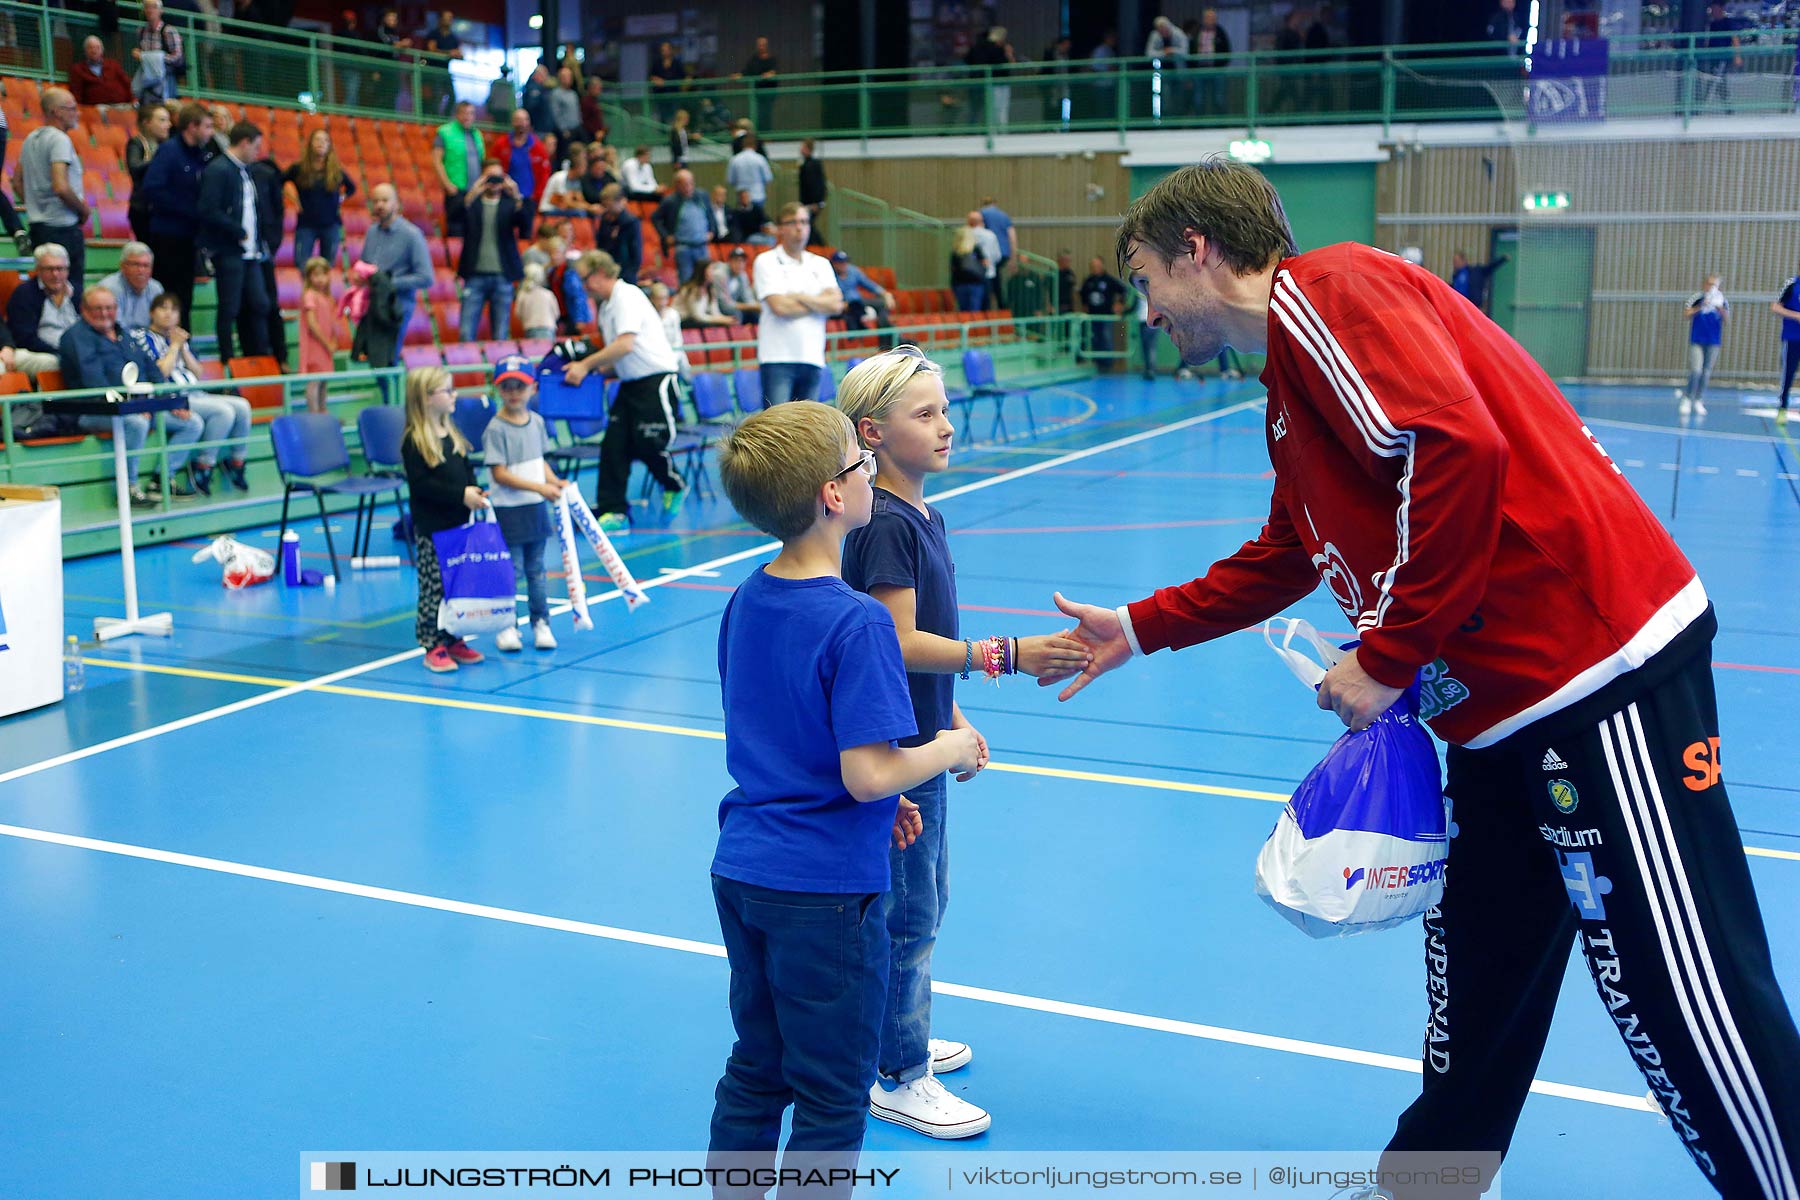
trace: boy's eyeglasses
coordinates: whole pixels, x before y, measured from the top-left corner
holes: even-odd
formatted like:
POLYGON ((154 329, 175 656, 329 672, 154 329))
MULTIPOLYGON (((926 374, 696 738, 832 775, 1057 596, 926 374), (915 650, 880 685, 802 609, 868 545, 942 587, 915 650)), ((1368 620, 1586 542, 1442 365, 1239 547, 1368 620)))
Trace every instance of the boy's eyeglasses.
POLYGON ((836 481, 841 479, 852 471, 859 469, 866 475, 872 478, 877 474, 877 466, 875 457, 872 451, 867 449, 861 449, 859 453, 859 457, 857 461, 847 466, 831 477, 831 481, 836 481))

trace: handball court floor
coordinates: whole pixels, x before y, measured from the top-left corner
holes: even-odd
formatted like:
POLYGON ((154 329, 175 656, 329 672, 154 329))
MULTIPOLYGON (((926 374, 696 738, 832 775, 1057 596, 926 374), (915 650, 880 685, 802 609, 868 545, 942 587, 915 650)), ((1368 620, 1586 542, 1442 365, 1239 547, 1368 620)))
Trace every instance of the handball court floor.
MULTIPOLYGON (((86 688, 63 705, 0 723, 0 1132, 6 1196, 290 1195, 297 1153, 309 1149, 690 1149, 704 1145, 714 1083, 730 1044, 726 980, 707 877, 725 775, 715 657, 717 622, 730 590, 770 554, 719 498, 691 503, 671 530, 649 523, 621 546, 653 602, 635 612, 603 599, 584 634, 557 616, 558 651, 502 656, 442 678, 423 671, 412 638, 412 570, 358 572, 335 590, 222 589, 217 564, 188 561, 198 542, 147 549, 137 558, 145 611, 173 610, 176 634, 87 647, 86 688)), ((945 1082, 994 1112, 992 1131, 964 1145, 997 1149, 1378 1149, 1415 1093, 1425 1006, 1420 928, 1315 943, 1252 894, 1253 860, 1289 792, 1340 731, 1251 632, 1135 663, 1062 706, 1025 678, 957 685, 961 705, 992 744, 993 767, 951 793, 953 896, 936 959, 936 1032, 972 1043, 974 1064, 945 1082)), ((1258 385, 1106 377, 1034 393, 1039 436, 957 450, 954 469, 930 489, 951 527, 965 634, 1055 631, 1051 592, 1113 606, 1196 574, 1257 531, 1270 491, 1258 385)), ((1620 466, 1698 565, 1724 626, 1716 648, 1728 784, 1788 997, 1800 997, 1800 796, 1792 716, 1800 697, 1800 452, 1765 416, 1721 391, 1706 421, 1680 429, 1666 388, 1573 389, 1570 395, 1620 466)), ((1712 1195, 1656 1114, 1578 959, 1505 1175, 1505 1195, 1695 1198, 1712 1195)), ((66 564, 69 631, 91 640, 91 617, 118 611, 119 563, 111 555, 66 564)), ((1322 590, 1295 610, 1330 632, 1346 626, 1322 590)), ((871 1147, 948 1148, 872 1121, 871 1147)), ((303 546, 322 567, 324 540, 311 522, 303 546)), ((589 557, 590 596, 611 591, 589 557)), ((272 527, 242 534, 272 548, 272 527)))

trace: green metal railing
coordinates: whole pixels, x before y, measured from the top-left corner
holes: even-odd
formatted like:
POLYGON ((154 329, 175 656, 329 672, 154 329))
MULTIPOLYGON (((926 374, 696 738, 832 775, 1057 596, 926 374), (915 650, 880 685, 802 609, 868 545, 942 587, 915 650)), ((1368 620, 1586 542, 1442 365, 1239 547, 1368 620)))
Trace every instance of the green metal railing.
MULTIPOLYGON (((1526 119, 1527 60, 1489 42, 1238 53, 1222 68, 1198 68, 1139 57, 1024 64, 1002 69, 951 66, 782 75, 771 88, 748 80, 692 79, 670 89, 639 83, 608 86, 605 102, 614 143, 661 145, 675 109, 687 108, 702 157, 716 154, 732 120, 747 117, 766 134, 858 139, 928 135, 976 135, 992 142, 1004 133, 1102 130, 1123 139, 1134 130, 1217 126, 1255 130, 1297 124, 1526 119)), ((498 77, 498 68, 413 49, 397 55, 375 44, 230 20, 171 13, 189 43, 185 91, 262 103, 297 105, 304 94, 320 110, 432 119, 445 111, 454 90, 485 96, 498 77)), ((1714 48, 1709 34, 1650 34, 1610 39, 1605 102, 1607 118, 1792 113, 1795 33, 1789 29, 1740 33, 1740 48, 1714 48)), ((0 3, 0 70, 43 78, 64 76, 79 39, 92 30, 91 16, 5 0, 0 3)), ((131 45, 138 27, 135 5, 127 5, 122 45, 131 45)))

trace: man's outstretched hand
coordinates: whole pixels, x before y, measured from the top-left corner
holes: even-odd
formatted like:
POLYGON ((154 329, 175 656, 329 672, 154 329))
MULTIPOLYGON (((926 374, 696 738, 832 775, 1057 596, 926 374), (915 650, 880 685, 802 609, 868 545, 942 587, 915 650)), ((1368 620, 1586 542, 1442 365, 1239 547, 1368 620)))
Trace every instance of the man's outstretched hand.
MULTIPOLYGON (((1058 695, 1058 700, 1066 702, 1101 675, 1120 666, 1133 656, 1117 612, 1112 609, 1070 601, 1057 592, 1053 598, 1059 610, 1080 622, 1072 635, 1090 649, 1091 659, 1058 695)), ((1061 680, 1040 678, 1039 686, 1050 686, 1061 680)))

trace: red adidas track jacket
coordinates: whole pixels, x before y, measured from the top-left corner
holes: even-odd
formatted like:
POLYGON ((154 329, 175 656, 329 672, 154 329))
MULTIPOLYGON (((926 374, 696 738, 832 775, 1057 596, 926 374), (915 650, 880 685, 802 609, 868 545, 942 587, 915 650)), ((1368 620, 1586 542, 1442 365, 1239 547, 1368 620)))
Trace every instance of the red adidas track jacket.
POLYGON ((1403 688, 1424 671, 1423 715, 1451 743, 1479 748, 1582 699, 1648 659, 1706 611, 1708 601, 1693 568, 1547 376, 1515 342, 1439 278, 1392 255, 1360 245, 1339 244, 1281 261, 1274 277, 1268 333, 1266 436, 1276 479, 1268 521, 1258 536, 1200 578, 1127 606, 1130 635, 1143 652, 1187 646, 1259 623, 1325 584, 1358 631, 1364 670, 1384 684, 1403 688))

